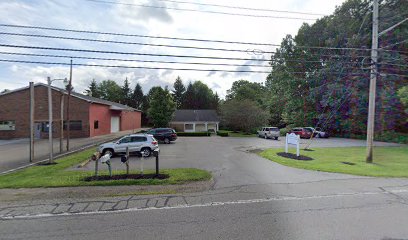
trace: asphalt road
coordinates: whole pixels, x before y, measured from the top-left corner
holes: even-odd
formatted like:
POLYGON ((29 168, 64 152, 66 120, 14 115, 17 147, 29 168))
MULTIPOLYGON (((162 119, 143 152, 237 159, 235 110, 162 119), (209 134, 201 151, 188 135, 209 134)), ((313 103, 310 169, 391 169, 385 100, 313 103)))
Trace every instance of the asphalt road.
MULTIPOLYGON (((161 145, 161 164, 162 168, 173 167, 193 167, 207 169, 213 173, 215 183, 212 189, 206 192, 149 196, 130 196, 88 199, 73 199, 37 201, 29 200, 25 203, 0 203, 0 239, 163 239, 408 239, 408 179, 392 179, 363 177, 303 170, 286 167, 264 159, 252 153, 251 150, 272 147, 282 147, 282 142, 252 138, 212 138, 180 138, 176 143, 169 145, 161 145)), ((352 146, 364 145, 364 141, 337 139, 323 139, 316 142, 317 146, 352 146)), ((137 166, 139 160, 134 160, 133 166, 137 166)), ((146 166, 154 162, 147 161, 146 166)))

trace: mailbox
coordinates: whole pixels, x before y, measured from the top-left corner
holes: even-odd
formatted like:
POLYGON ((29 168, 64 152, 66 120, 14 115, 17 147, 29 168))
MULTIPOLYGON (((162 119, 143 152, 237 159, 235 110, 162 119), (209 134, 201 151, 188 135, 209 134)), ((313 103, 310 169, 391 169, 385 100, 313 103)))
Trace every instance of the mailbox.
POLYGON ((126 156, 122 156, 121 158, 121 162, 124 163, 126 163, 128 161, 128 157, 126 156))

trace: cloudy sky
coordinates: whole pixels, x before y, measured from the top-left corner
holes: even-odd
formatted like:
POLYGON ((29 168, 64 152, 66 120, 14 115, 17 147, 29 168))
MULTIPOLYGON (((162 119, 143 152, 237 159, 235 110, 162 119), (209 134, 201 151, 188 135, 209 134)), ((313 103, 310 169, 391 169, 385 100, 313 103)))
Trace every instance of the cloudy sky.
MULTIPOLYGON (((108 0, 104 3, 84 0, 13 0, 7 1, 1 0, 0 5, 1 24, 25 25, 80 30, 184 38, 279 44, 284 36, 288 34, 295 35, 300 26, 305 22, 311 24, 316 20, 240 16, 198 12, 200 11, 214 11, 240 14, 315 19, 321 15, 306 15, 265 11, 254 11, 181 3, 186 2, 225 5, 243 7, 323 14, 330 14, 345 0, 220 0, 216 1, 192 0, 167 1, 159 0, 108 0), (198 11, 181 11, 168 8, 190 9, 198 11), (146 5, 160 7, 156 8, 141 7, 135 5, 146 5)), ((14 45, 124 52, 156 54, 255 59, 269 59, 271 55, 258 50, 274 51, 276 47, 208 42, 201 42, 95 34, 19 28, 0 26, 0 45, 14 45), (4 33, 41 35, 141 43, 245 50, 241 52, 193 49, 126 44, 107 43, 49 38, 44 38, 10 35, 4 33)), ((242 64, 267 65, 267 62, 243 60, 202 59, 97 53, 15 48, 0 46, 0 59, 5 60, 69 63, 69 58, 22 56, 4 54, 4 52, 71 56, 76 64, 92 64, 141 67, 168 68, 194 68, 208 70, 236 70, 269 71, 267 67, 243 67, 242 64), (166 61, 232 64, 237 66, 218 66, 97 60, 84 58, 110 58, 130 60, 166 61)), ((98 82, 108 79, 115 80, 120 86, 127 77, 133 87, 138 81, 146 93, 153 85, 171 86, 178 75, 185 82, 200 80, 204 82, 221 96, 225 96, 233 81, 243 79, 264 83, 267 73, 235 73, 208 71, 192 71, 127 68, 108 68, 84 66, 73 66, 73 85, 76 92, 82 92, 93 78, 98 82)), ((28 81, 45 82, 47 77, 56 78, 64 78, 69 76, 69 66, 38 64, 0 62, 0 91, 4 89, 12 89, 28 85, 28 81)))

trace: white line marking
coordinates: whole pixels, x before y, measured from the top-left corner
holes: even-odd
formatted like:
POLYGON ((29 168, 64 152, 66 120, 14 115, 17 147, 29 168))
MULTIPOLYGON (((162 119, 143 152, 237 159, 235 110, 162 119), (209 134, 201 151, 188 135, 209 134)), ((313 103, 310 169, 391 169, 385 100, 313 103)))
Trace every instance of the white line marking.
MULTIPOLYGON (((31 215, 5 216, 0 216, 0 220, 27 219, 41 218, 61 216, 94 215, 116 213, 136 212, 141 211, 160 210, 183 209, 190 208, 205 207, 220 206, 241 204, 262 203, 276 201, 291 201, 313 199, 335 198, 338 197, 359 196, 370 195, 376 195, 383 194, 386 192, 362 192, 358 193, 343 193, 328 195, 321 195, 301 197, 276 197, 256 199, 219 202, 213 202, 201 204, 193 204, 191 205, 185 204, 169 207, 160 207, 138 208, 132 208, 117 210, 111 210, 83 212, 69 213, 70 212, 60 213, 54 213, 56 214, 48 213, 31 215)), ((408 190, 393 190, 392 192, 408 192, 408 190)))

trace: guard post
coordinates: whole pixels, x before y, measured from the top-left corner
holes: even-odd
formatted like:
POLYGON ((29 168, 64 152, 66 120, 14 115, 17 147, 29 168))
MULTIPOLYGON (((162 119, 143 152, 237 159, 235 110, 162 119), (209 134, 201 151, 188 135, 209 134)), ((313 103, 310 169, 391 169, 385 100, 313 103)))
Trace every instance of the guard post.
POLYGON ((158 177, 159 175, 159 151, 160 153, 159 149, 157 149, 153 151, 153 156, 155 157, 156 165, 156 172, 155 176, 158 177))

